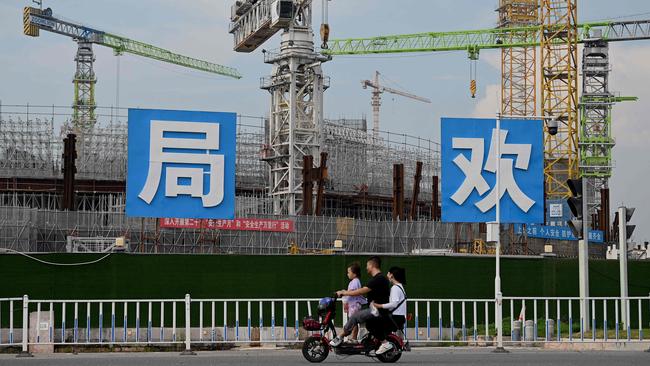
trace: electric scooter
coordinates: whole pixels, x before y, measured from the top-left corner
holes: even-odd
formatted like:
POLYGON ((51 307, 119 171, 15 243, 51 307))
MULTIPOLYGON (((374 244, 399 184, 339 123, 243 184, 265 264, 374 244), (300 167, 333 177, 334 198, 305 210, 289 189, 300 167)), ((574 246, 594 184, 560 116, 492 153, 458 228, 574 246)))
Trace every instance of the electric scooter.
POLYGON ((303 328, 306 330, 320 333, 314 333, 304 341, 302 349, 303 356, 310 362, 316 363, 324 361, 332 350, 335 354, 342 355, 362 355, 375 358, 384 363, 392 363, 398 361, 407 347, 401 337, 392 332, 386 336, 386 340, 392 344, 392 349, 382 354, 377 355, 376 352, 382 343, 373 333, 372 329, 357 343, 352 344, 344 343, 337 347, 331 347, 329 343, 328 332, 333 339, 337 335, 333 320, 336 315, 336 298, 324 298, 319 301, 318 312, 320 320, 308 317, 303 320, 303 328))

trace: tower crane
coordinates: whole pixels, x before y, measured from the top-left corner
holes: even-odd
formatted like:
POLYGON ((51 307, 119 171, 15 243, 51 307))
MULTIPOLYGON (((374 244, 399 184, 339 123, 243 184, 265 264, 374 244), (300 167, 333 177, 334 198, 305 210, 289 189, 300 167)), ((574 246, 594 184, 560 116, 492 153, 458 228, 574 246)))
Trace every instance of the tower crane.
MULTIPOLYGON (((594 98, 586 95, 579 99, 577 95, 577 88, 565 89, 564 92, 570 91, 570 95, 556 100, 581 100, 580 105, 583 111, 581 125, 590 127, 577 129, 574 121, 569 121, 566 115, 555 115, 549 110, 544 110, 544 115, 559 120, 563 125, 555 136, 549 129, 545 134, 545 175, 547 200, 561 200, 570 194, 565 182, 568 177, 577 177, 580 173, 579 168, 583 170, 583 175, 589 177, 595 174, 602 178, 612 176, 611 150, 614 144, 611 134, 611 104, 628 98, 605 98, 594 103, 594 98), (591 121, 596 114, 589 112, 594 109, 607 111, 598 115, 598 122, 591 121), (600 166, 595 166, 594 161, 599 162, 600 166), (604 131, 594 135, 595 131, 604 131)), ((545 31, 543 26, 509 26, 507 22, 504 27, 487 29, 444 32, 429 32, 399 35, 391 35, 363 38, 329 39, 328 48, 320 51, 329 56, 454 51, 463 51, 477 55, 480 50, 542 47, 542 36, 545 31)), ((650 40, 650 20, 632 20, 628 21, 607 21, 576 24, 577 32, 575 42, 586 45, 596 40, 600 43, 627 41, 650 40)), ((546 93, 561 93, 555 89, 563 79, 563 74, 553 69, 546 73, 556 79, 542 81, 546 93)), ((519 98, 518 105, 529 104, 529 107, 509 108, 502 108, 502 112, 509 112, 514 115, 529 115, 534 108, 530 107, 531 99, 527 97, 519 98)), ((547 48, 561 43, 561 40, 544 40, 547 48)), ((598 71, 598 75, 606 81, 609 67, 598 71)), ((607 57, 607 51, 603 55, 604 48, 600 47, 598 57, 607 57)), ((591 194, 590 202, 600 202, 600 199, 591 194)), ((589 70, 587 63, 590 59, 585 58, 583 69, 589 70)), ((518 85, 529 91, 528 80, 525 85, 518 85)), ((529 75, 522 75, 521 79, 530 80, 529 75)), ((583 92, 591 90, 583 84, 583 92)), ((544 70, 550 68, 545 64, 540 66, 544 70)), ((601 224, 601 229, 606 230, 606 226, 601 224)), ((572 65, 571 69, 577 69, 577 65, 572 65)), ((533 84, 532 89, 538 87, 533 84)))
POLYGON ((277 33, 282 33, 279 52, 264 51, 264 62, 272 65, 272 71, 270 76, 262 78, 261 88, 268 91, 270 95, 270 111, 267 146, 264 150, 264 160, 269 164, 271 180, 269 186, 269 195, 272 199, 274 213, 294 215, 303 209, 302 185, 303 157, 309 155, 314 156, 314 164, 319 165, 321 131, 323 127, 323 95, 329 84, 329 80, 323 73, 321 65, 330 59, 315 50, 312 26, 312 0, 236 0, 232 4, 230 31, 234 40, 234 50, 238 52, 251 52, 266 42, 277 33))
POLYGON ((398 95, 426 103, 431 103, 430 99, 422 97, 406 92, 380 85, 379 76, 380 75, 379 71, 375 71, 375 75, 373 80, 362 80, 361 82, 363 89, 371 88, 372 90, 371 104, 373 108, 373 135, 377 138, 379 130, 379 117, 381 102, 381 93, 386 92, 393 94, 398 95))
POLYGON ((236 69, 182 55, 148 44, 92 28, 56 17, 50 8, 42 9, 31 7, 25 7, 23 14, 23 28, 25 36, 38 37, 42 30, 70 37, 77 43, 78 49, 75 57, 76 71, 73 82, 74 86, 73 119, 74 128, 79 131, 92 129, 96 121, 95 112, 95 88, 96 78, 93 69, 95 58, 93 51, 93 44, 112 48, 116 55, 127 53, 210 73, 231 77, 239 79, 241 75, 236 69))

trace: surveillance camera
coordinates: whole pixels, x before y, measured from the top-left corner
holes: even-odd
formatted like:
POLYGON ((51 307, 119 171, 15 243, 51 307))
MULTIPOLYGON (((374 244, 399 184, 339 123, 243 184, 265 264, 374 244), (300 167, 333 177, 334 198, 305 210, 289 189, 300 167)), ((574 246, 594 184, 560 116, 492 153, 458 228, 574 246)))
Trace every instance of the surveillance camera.
POLYGON ((549 134, 553 136, 557 134, 558 132, 558 121, 555 119, 551 119, 547 121, 547 129, 549 134))

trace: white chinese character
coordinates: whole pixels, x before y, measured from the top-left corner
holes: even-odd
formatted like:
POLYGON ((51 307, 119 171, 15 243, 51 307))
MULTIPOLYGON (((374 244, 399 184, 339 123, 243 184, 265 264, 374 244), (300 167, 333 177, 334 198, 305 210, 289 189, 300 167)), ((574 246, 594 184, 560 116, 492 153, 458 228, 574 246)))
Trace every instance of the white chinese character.
MULTIPOLYGON (((506 144, 506 139, 508 134, 508 130, 501 130, 500 137, 500 155, 516 155, 516 162, 511 158, 503 158, 499 157, 499 178, 500 180, 499 199, 501 199, 507 190, 513 202, 524 212, 528 212, 535 202, 531 199, 520 189, 515 180, 513 168, 524 170, 528 169, 532 147, 531 144, 506 144)), ((493 129, 490 149, 484 170, 495 173, 497 168, 496 163, 496 153, 497 135, 499 135, 496 129, 493 129)), ((494 188, 489 194, 475 205, 483 212, 486 212, 496 205, 496 191, 494 188)))
MULTIPOLYGON (((484 155, 484 138, 452 138, 453 149, 471 149, 471 160, 467 159, 463 154, 459 154, 453 161, 461 170, 465 176, 465 180, 450 198, 458 204, 462 206, 475 188, 480 197, 491 189, 482 175, 482 170, 495 173, 497 169, 496 156, 497 130, 493 128, 489 153, 484 167, 482 166, 484 155)), ((500 155, 516 155, 515 159, 499 157, 499 171, 500 179, 499 200, 507 192, 515 204, 524 212, 528 212, 535 202, 520 189, 515 180, 513 168, 527 170, 529 165, 532 147, 530 144, 506 144, 508 130, 501 130, 500 143, 500 155)), ((484 214, 496 205, 497 190, 493 189, 484 198, 475 204, 484 214)))
POLYGON ((462 171, 465 176, 465 179, 459 188, 451 197, 457 204, 462 205, 470 195, 475 188, 480 196, 489 190, 490 187, 481 174, 484 154, 484 140, 480 138, 453 138, 452 143, 453 149, 471 149, 471 160, 468 160, 463 154, 459 154, 453 161, 462 171))
POLYGON ((209 172, 202 167, 191 166, 187 167, 166 167, 165 197, 176 197, 180 195, 189 195, 196 198, 201 198, 203 207, 213 207, 218 205, 222 202, 224 194, 224 155, 210 154, 210 150, 219 150, 219 124, 213 123, 166 121, 151 120, 149 163, 147 179, 139 197, 149 204, 153 199, 158 190, 162 173, 163 163, 188 164, 196 165, 200 164, 209 166, 209 172), (168 137, 164 136, 166 132, 174 132, 202 134, 202 138, 188 138, 168 137), (205 153, 172 152, 163 150, 167 149, 184 149, 201 150, 205 153), (208 193, 204 195, 204 175, 208 175, 209 187, 208 193), (189 185, 179 185, 179 178, 189 178, 189 185))

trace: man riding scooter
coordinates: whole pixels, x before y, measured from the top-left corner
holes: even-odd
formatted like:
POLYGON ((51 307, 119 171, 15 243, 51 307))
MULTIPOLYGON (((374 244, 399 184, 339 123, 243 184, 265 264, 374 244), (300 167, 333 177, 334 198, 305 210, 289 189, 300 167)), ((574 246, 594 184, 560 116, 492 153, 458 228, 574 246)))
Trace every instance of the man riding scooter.
MULTIPOLYGON (((390 290, 390 282, 381 271, 381 259, 376 256, 372 256, 367 260, 366 267, 367 273, 372 277, 365 286, 353 291, 341 290, 336 292, 337 296, 367 296, 368 303, 385 304, 389 302, 390 290)), ((344 326, 342 333, 331 341, 330 344, 334 348, 340 346, 343 342, 344 337, 350 335, 355 326, 364 323, 369 323, 381 316, 387 310, 381 309, 373 309, 373 307, 361 310, 353 314, 344 326)))

